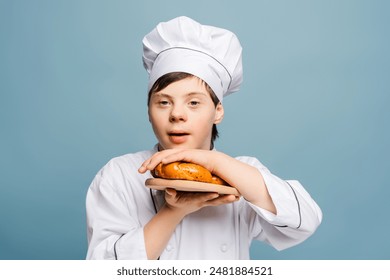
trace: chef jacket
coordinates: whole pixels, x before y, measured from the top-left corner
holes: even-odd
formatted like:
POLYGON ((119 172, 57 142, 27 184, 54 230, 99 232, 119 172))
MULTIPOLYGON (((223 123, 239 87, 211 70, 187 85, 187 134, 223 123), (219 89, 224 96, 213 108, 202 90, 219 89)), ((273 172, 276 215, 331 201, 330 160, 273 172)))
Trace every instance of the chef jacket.
MULTIPOLYGON (((282 250, 300 243, 312 235, 321 222, 322 218, 322 213, 319 207, 299 182, 293 180, 285 181, 274 175, 254 157, 236 157, 236 159, 255 167, 261 172, 270 195, 277 210, 277 215, 250 203, 242 197, 236 202, 218 206, 208 206, 186 216, 177 226, 167 245, 161 254, 160 259, 250 259, 249 251, 252 240, 259 240, 269 244, 278 250, 282 250)), ((138 260, 147 259, 143 228, 164 204, 164 192, 150 189, 145 186, 145 180, 151 177, 150 171, 144 174, 138 173, 138 169, 145 160, 149 158, 157 151, 156 147, 151 150, 125 155, 112 159, 97 173, 88 190, 86 199, 88 250, 86 259, 134 259, 138 260)))

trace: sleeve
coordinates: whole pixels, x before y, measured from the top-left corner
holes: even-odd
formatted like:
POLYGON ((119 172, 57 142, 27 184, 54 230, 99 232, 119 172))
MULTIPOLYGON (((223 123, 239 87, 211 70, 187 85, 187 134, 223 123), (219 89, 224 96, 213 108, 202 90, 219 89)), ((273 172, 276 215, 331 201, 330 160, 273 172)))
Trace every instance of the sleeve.
POLYGON ((256 159, 253 159, 252 165, 256 167, 261 173, 263 177, 269 193, 275 205, 277 211, 276 215, 249 202, 247 202, 251 210, 247 212, 252 229, 253 237, 269 244, 278 250, 282 250, 298 244, 304 241, 314 233, 322 221, 322 212, 320 208, 310 195, 298 181, 294 180, 283 180, 274 175, 256 159))
POLYGON ((123 193, 114 187, 106 177, 105 179, 101 171, 94 179, 89 188, 86 200, 87 227, 88 245, 87 259, 137 259, 139 260, 147 258, 144 243, 143 227, 139 223, 137 218, 131 215, 136 215, 136 211, 131 211, 123 193))

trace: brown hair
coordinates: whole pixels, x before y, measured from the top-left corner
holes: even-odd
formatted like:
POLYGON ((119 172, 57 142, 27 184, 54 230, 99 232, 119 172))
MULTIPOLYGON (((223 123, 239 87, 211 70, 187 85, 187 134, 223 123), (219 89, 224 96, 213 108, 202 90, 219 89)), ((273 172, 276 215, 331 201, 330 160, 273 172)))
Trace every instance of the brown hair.
MULTIPOLYGON (((149 107, 150 98, 151 100, 151 95, 155 92, 157 92, 165 88, 172 83, 185 79, 185 78, 194 77, 194 75, 188 73, 180 72, 173 72, 165 74, 158 79, 156 81, 151 88, 148 94, 147 106, 148 105, 149 107)), ((202 80, 205 86, 208 93, 209 93, 212 100, 215 106, 219 105, 219 100, 211 88, 207 83, 202 80)), ((214 146, 214 142, 219 135, 216 125, 217 124, 213 124, 212 131, 211 144, 211 148, 215 147, 214 146)))

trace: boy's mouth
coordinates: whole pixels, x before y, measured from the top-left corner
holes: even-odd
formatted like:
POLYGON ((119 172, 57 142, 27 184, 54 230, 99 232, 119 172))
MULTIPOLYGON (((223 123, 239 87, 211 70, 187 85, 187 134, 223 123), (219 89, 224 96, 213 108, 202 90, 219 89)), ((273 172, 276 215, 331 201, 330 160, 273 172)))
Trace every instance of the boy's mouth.
POLYGON ((189 133, 183 132, 169 132, 168 135, 171 142, 175 144, 179 144, 184 143, 187 139, 189 135, 189 133))

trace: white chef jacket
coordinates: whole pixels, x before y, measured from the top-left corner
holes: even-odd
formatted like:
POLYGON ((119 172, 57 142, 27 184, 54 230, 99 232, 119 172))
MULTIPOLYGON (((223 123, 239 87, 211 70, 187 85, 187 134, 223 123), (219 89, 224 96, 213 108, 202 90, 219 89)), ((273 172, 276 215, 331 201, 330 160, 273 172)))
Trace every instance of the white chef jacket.
MULTIPOLYGON (((236 202, 219 206, 208 206, 188 215, 178 224, 165 249, 159 259, 250 259, 249 250, 252 239, 256 239, 267 243, 279 250, 299 244, 313 234, 321 222, 322 218, 322 211, 298 181, 285 181, 275 176, 254 157, 237 157, 237 159, 255 167, 259 170, 264 178, 269 193, 277 209, 277 215, 253 205, 243 198, 236 202)), ((145 180, 151 177, 150 172, 139 174, 137 170, 145 160, 152 156, 156 151, 156 149, 121 156, 110 160, 98 173, 90 185, 86 198, 88 246, 87 259, 147 259, 144 238, 143 228, 161 207, 164 203, 164 192, 149 189, 145 187, 145 180)))

